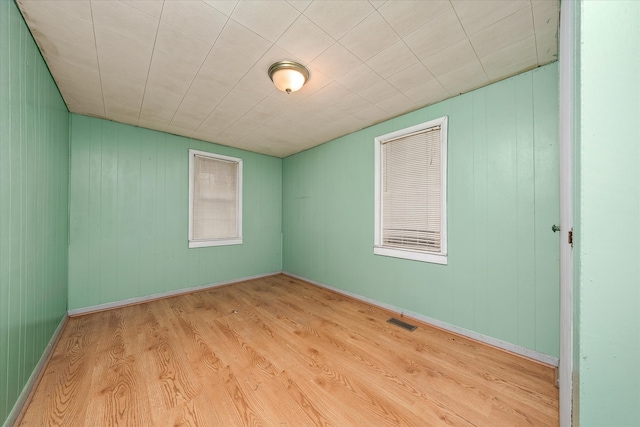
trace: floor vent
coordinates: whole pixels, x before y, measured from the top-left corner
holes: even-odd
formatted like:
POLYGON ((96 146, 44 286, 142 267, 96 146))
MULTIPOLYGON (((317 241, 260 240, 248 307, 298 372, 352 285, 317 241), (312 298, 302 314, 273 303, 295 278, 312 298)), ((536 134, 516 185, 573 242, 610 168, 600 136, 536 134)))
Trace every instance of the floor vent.
POLYGON ((390 318, 387 322, 398 326, 408 330, 413 331, 418 328, 417 327, 417 326, 409 324, 400 320, 396 318, 390 318))

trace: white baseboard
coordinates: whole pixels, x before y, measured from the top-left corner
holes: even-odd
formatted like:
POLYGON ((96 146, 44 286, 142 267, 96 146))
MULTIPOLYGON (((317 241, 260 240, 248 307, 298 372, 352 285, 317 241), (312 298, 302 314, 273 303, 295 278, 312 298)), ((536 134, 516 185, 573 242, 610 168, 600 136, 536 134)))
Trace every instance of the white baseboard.
POLYGON ((148 302, 154 300, 195 292, 244 281, 281 274, 281 270, 274 272, 252 276, 217 282, 209 284, 158 293, 118 301, 114 302, 96 305, 67 311, 69 316, 76 316, 121 307, 148 302))
POLYGON ((63 330, 68 318, 66 314, 65 314, 59 323, 37 364, 36 365, 23 389, 3 425, 3 427, 13 426, 20 416, 24 406, 37 384, 41 374, 57 342, 59 337, 63 330))
POLYGON ((371 304, 394 312, 401 313, 431 325, 475 340, 543 363, 556 367, 558 367, 559 359, 555 357, 501 340, 444 322, 418 313, 413 312, 388 304, 323 283, 312 280, 283 270, 283 274, 299 279, 336 292, 371 304))

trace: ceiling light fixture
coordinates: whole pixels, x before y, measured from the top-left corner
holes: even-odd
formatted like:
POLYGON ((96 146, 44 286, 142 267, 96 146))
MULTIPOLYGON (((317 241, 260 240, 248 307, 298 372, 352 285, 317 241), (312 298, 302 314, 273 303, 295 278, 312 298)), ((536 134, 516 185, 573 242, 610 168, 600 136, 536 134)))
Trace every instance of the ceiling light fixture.
POLYGON ((276 87, 278 89, 289 94, 298 90, 305 84, 309 77, 309 72, 304 66, 298 63, 290 61, 278 61, 270 66, 268 72, 269 76, 276 87))

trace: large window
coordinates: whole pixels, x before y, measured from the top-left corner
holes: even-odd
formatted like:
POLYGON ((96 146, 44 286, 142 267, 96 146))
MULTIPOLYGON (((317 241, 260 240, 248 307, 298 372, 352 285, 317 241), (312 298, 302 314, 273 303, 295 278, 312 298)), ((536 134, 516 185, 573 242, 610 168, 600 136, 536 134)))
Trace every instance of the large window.
POLYGON ((376 170, 375 197, 375 254, 441 264, 447 264, 447 216, 446 212, 447 116, 432 121, 375 138, 375 166, 376 170))
POLYGON ((224 156, 196 150, 189 150, 189 248, 212 246, 242 244, 242 159, 224 156))

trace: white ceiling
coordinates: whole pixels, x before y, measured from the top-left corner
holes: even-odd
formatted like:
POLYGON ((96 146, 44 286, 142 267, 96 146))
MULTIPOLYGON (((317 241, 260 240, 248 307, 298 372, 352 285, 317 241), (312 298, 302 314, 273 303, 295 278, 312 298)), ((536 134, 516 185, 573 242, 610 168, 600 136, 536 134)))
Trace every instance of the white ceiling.
POLYGON ((260 0, 16 0, 36 40, 70 111, 280 157, 292 154, 371 125, 556 60, 559 0, 416 0, 412 1, 260 0), (268 67, 278 60, 296 60, 310 69, 310 81, 298 92, 288 95, 275 89, 267 74, 268 67))

